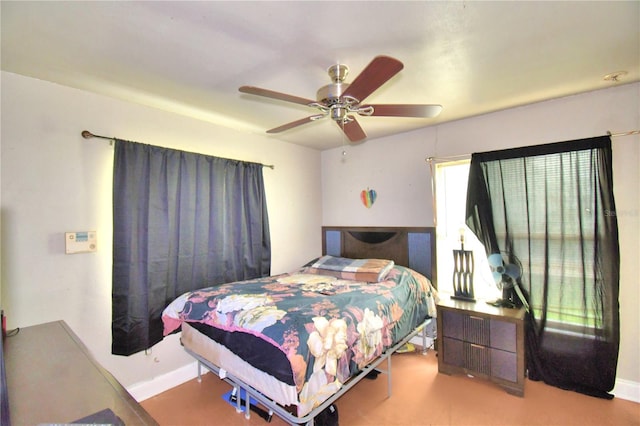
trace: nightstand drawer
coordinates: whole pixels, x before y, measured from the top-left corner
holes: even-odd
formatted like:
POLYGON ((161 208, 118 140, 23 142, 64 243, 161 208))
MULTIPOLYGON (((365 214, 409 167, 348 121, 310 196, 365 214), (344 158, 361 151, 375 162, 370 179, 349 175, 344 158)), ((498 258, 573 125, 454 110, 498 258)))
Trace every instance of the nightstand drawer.
POLYGON ((491 347, 514 353, 517 351, 516 340, 516 325, 515 323, 496 320, 492 318, 490 325, 490 345, 491 347))
POLYGON ((518 381, 517 362, 517 356, 515 352, 510 352, 492 348, 490 352, 491 356, 491 376, 496 377, 516 383, 518 381))
POLYGON ((441 349, 441 354, 438 356, 442 356, 445 363, 458 367, 464 367, 464 352, 463 341, 447 337, 442 338, 443 347, 441 349))
POLYGON ((460 340, 464 340, 463 331, 463 323, 464 315, 456 312, 450 311, 443 311, 441 317, 442 327, 442 331, 443 337, 448 337, 460 340))
POLYGON ((483 346, 456 339, 445 337, 443 340, 443 344, 441 356, 446 364, 462 368, 466 370, 471 374, 478 374, 489 375, 491 370, 491 357, 490 348, 483 346))

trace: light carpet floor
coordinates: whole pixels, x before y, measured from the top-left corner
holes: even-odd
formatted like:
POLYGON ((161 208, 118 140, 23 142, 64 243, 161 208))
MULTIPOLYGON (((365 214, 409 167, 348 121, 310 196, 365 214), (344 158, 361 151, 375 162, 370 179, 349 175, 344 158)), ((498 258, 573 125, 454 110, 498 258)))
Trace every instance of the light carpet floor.
MULTIPOLYGON (((438 373, 436 352, 431 350, 424 356, 420 351, 392 355, 392 396, 387 396, 387 375, 381 374, 374 380, 364 379, 337 401, 340 426, 361 425, 521 425, 567 426, 608 425, 614 426, 640 425, 640 404, 620 399, 604 400, 549 386, 543 383, 526 380, 524 398, 512 396, 496 385, 483 380, 462 375, 449 376, 438 373)), ((265 425, 269 424, 253 412, 249 421, 222 399, 222 395, 230 390, 230 386, 212 374, 205 374, 200 384, 195 379, 142 402, 145 409, 162 425, 265 425)), ((270 424, 274 426, 286 425, 283 420, 274 416, 270 424)))

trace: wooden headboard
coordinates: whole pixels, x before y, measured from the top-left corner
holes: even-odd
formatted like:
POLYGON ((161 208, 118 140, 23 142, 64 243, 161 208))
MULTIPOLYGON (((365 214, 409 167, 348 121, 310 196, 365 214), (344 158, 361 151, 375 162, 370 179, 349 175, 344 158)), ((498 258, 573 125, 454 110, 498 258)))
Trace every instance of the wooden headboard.
POLYGON ((436 258, 436 236, 435 227, 338 227, 324 226, 322 230, 322 254, 352 258, 380 258, 393 260, 396 264, 409 267, 429 278, 437 289, 436 258))

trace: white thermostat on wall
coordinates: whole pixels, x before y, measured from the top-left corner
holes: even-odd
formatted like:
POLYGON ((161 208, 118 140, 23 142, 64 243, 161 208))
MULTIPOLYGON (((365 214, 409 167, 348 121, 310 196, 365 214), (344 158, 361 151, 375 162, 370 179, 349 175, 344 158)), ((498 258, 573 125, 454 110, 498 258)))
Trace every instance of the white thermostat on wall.
POLYGON ((84 231, 82 232, 65 232, 65 242, 66 254, 97 252, 97 240, 95 231, 84 231))

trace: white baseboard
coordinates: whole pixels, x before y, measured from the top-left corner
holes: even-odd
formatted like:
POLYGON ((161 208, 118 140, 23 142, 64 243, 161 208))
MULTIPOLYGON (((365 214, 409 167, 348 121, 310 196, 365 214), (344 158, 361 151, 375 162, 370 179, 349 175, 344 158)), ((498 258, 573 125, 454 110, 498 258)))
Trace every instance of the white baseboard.
POLYGON ((622 379, 616 379, 615 386, 612 392, 615 396, 617 398, 623 399, 635 402, 640 404, 640 383, 622 379))
MULTIPOLYGON (((143 401, 195 378, 198 376, 198 369, 197 362, 194 362, 179 368, 175 370, 155 378, 149 381, 135 384, 127 388, 127 391, 139 402, 143 401)), ((202 368, 202 375, 208 373, 207 368, 202 368)))
MULTIPOLYGON (((415 345, 417 345, 421 347, 423 346, 423 341, 422 336, 418 335, 411 338, 409 342, 415 345)), ((432 348, 433 350, 434 341, 432 338, 428 337, 426 339, 426 347, 428 348, 432 348)))

